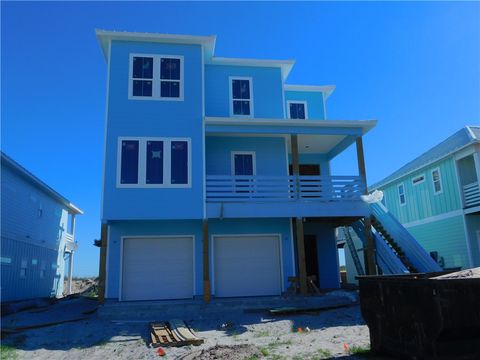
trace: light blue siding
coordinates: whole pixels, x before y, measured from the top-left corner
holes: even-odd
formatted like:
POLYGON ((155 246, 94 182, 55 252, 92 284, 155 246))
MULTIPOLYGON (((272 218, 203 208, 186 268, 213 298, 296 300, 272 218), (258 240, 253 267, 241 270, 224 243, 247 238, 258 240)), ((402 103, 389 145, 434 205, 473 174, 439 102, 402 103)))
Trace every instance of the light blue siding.
POLYGON ((196 45, 181 45, 150 43, 134 43, 113 41, 111 51, 110 76, 108 107, 108 118, 106 148, 103 212, 102 220, 137 219, 186 219, 203 218, 203 172, 202 168, 203 156, 202 117, 202 58, 201 47, 196 45), (116 188, 118 137, 185 137, 191 139, 192 166, 192 188, 147 188, 116 188), (129 58, 130 53, 170 55, 180 55, 184 57, 184 101, 142 100, 128 100, 129 58))
POLYGON ((2 164, 1 191, 1 256, 4 260, 1 265, 1 298, 2 302, 40 297, 61 296, 63 292, 63 284, 65 268, 64 256, 66 239, 64 235, 67 229, 68 213, 66 208, 24 178, 2 164), (25 277, 20 276, 22 261, 27 263, 25 277), (43 267, 45 271, 44 276, 40 275, 43 267))
POLYGON ((468 237, 472 256, 472 267, 480 267, 480 213, 476 213, 474 214, 470 214, 465 216, 466 225, 468 233, 468 237))
MULTIPOLYGON (((294 100, 307 102, 307 113, 308 119, 321 120, 325 119, 324 99, 324 95, 322 92, 304 91, 285 91, 285 100, 286 102, 285 106, 288 106, 288 101, 294 101, 294 100)), ((288 117, 288 112, 286 109, 286 113, 288 117)))
POLYGON ((206 116, 217 117, 230 117, 230 112, 229 77, 233 76, 248 77, 252 78, 254 118, 284 118, 284 112, 282 88, 282 81, 280 68, 237 66, 215 65, 205 65, 205 94, 206 98, 205 107, 206 116))
POLYGON ((232 151, 254 151, 256 163, 256 175, 265 175, 280 176, 287 175, 288 169, 286 155, 285 139, 283 137, 279 138, 271 137, 266 138, 256 137, 222 137, 208 136, 206 142, 206 173, 209 175, 231 175, 231 157, 232 151))
MULTIPOLYGON (((128 221, 112 222, 109 226, 107 265, 107 298, 118 298, 120 287, 121 258, 120 254, 121 242, 121 237, 140 236, 191 235, 195 236, 194 255, 194 271, 195 291, 194 295, 198 296, 203 294, 203 255, 202 222, 193 220, 187 221, 128 221)), ((209 220, 209 227, 210 242, 213 235, 265 234, 280 234, 282 242, 282 259, 283 283, 286 288, 288 276, 293 276, 292 242, 291 238, 290 219, 230 219, 228 220, 209 220)))

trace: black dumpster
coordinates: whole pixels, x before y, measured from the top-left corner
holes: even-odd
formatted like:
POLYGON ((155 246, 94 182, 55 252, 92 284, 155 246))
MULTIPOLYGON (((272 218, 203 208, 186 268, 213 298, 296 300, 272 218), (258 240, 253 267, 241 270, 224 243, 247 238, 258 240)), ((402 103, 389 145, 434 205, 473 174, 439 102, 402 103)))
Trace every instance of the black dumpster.
POLYGON ((417 274, 385 276, 358 276, 362 316, 369 327, 372 352, 385 353, 404 359, 480 359, 480 278, 433 279, 440 274, 417 274))

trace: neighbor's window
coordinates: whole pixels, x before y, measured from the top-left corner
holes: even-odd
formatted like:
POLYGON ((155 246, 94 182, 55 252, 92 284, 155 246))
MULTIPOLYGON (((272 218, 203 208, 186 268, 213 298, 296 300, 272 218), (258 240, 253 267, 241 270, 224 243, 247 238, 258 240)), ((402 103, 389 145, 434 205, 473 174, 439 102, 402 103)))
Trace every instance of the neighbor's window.
POLYGON ((190 187, 191 156, 190 149, 190 139, 166 138, 139 138, 137 139, 119 139, 119 164, 117 186, 120 187, 190 187), (133 149, 124 149, 130 145, 133 149))
POLYGON ((425 176, 423 175, 419 175, 421 176, 418 176, 412 179, 412 183, 413 185, 417 185, 424 182, 425 178, 425 176))
POLYGON ((132 99, 144 99, 183 100, 183 56, 157 55, 132 55, 130 57, 130 73, 129 96, 132 99))
POLYGON ((441 180, 440 173, 439 169, 434 169, 431 174, 432 174, 432 179, 434 191, 435 194, 441 193, 442 191, 442 185, 441 180))
POLYGON ((249 116, 253 116, 252 91, 252 78, 231 78, 231 115, 249 116))
POLYGON ((306 107, 306 102, 288 102, 288 114, 290 119, 305 119, 307 118, 306 107))
POLYGON ((403 183, 398 185, 398 193, 399 197, 400 205, 405 205, 406 203, 405 189, 403 183))
POLYGON ((21 262, 20 272, 20 276, 21 278, 25 278, 26 277, 27 269, 27 263, 28 263, 26 259, 22 259, 21 262))

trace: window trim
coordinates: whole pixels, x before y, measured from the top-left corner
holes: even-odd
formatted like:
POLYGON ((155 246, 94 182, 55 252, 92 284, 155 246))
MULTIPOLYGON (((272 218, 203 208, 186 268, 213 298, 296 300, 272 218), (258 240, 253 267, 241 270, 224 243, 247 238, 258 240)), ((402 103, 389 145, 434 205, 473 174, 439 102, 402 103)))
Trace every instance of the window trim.
MULTIPOLYGON (((256 176, 256 152, 254 151, 231 151, 231 175, 233 176, 237 176, 235 173, 235 155, 251 155, 252 157, 252 161, 253 175, 251 176, 256 176)), ((242 175, 237 175, 240 176, 242 175)))
POLYGON ((191 138, 173 137, 118 137, 117 150, 117 165, 116 188, 192 188, 192 157, 191 138), (122 141, 139 141, 138 184, 121 184, 121 165, 122 141), (164 145, 163 164, 163 184, 146 184, 146 173, 147 159, 146 155, 147 143, 149 141, 162 141, 164 145), (174 141, 184 141, 188 143, 187 164, 188 175, 187 178, 187 184, 171 184, 171 143, 174 141))
MULTIPOLYGON (((305 116, 305 120, 308 119, 308 112, 307 101, 299 100, 287 100, 287 113, 288 119, 291 119, 290 108, 290 104, 303 104, 304 106, 305 116)), ((291 120, 302 120, 304 119, 300 119, 296 118, 291 120)))
POLYGON ((397 192, 400 206, 405 206, 406 204, 406 191, 404 183, 403 182, 397 185, 397 192), (401 199, 400 188, 401 187, 403 188, 403 192, 404 202, 402 203, 401 199))
MULTIPOLYGON (((229 109, 230 117, 254 118, 254 102, 253 81, 253 77, 231 76, 229 78, 229 109), (250 115, 248 115, 234 114, 233 109, 233 90, 232 88, 233 84, 233 80, 248 80, 249 82, 250 96, 248 101, 250 102, 250 115)), ((243 99, 241 100, 245 100, 247 99, 243 99)))
POLYGON ((416 186, 425 182, 425 175, 423 172, 423 174, 413 177, 411 181, 413 186, 416 186), (416 179, 423 177, 423 179, 417 182, 414 182, 415 178, 416 179))
POLYGON ((442 182, 440 169, 441 168, 437 167, 433 169, 432 168, 431 173, 432 184, 434 195, 438 195, 442 193, 443 193, 443 182, 442 182), (438 173, 438 180, 440 184, 440 191, 436 191, 435 188, 435 183, 434 179, 433 174, 436 170, 438 173))
MULTIPOLYGON (((168 101, 184 101, 184 56, 180 55, 147 54, 141 53, 130 53, 129 56, 128 91, 128 100, 145 100, 168 101), (152 97, 144 96, 133 96, 133 57, 153 57, 152 88, 152 97), (180 81, 180 88, 179 97, 161 97, 161 84, 160 63, 162 58, 175 59, 180 59, 180 81)), ((176 80, 163 80, 166 81, 178 81, 176 80)))

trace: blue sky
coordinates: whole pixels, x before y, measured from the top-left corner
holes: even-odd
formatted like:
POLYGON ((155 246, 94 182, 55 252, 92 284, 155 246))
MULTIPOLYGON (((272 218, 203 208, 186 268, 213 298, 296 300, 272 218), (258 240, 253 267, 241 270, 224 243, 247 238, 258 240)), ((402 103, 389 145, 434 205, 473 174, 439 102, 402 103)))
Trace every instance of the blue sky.
MULTIPOLYGON (((75 274, 81 276, 97 274, 98 268, 98 250, 92 246, 93 239, 99 238, 99 229, 106 66, 94 34, 94 29, 204 35, 217 34, 216 56, 296 59, 296 64, 287 82, 297 84, 334 84, 338 87, 327 103, 328 119, 378 119, 378 126, 364 138, 368 182, 372 185, 465 125, 480 123, 480 3, 426 2, 351 3, 343 2, 292 3, 284 2, 243 3, 87 2, 81 3, 1 2, 1 149, 84 210, 86 214, 78 219, 77 233, 80 249, 75 260, 75 274)), ((356 167, 355 150, 351 149, 340 156, 333 165, 333 172, 350 175, 356 167)))

